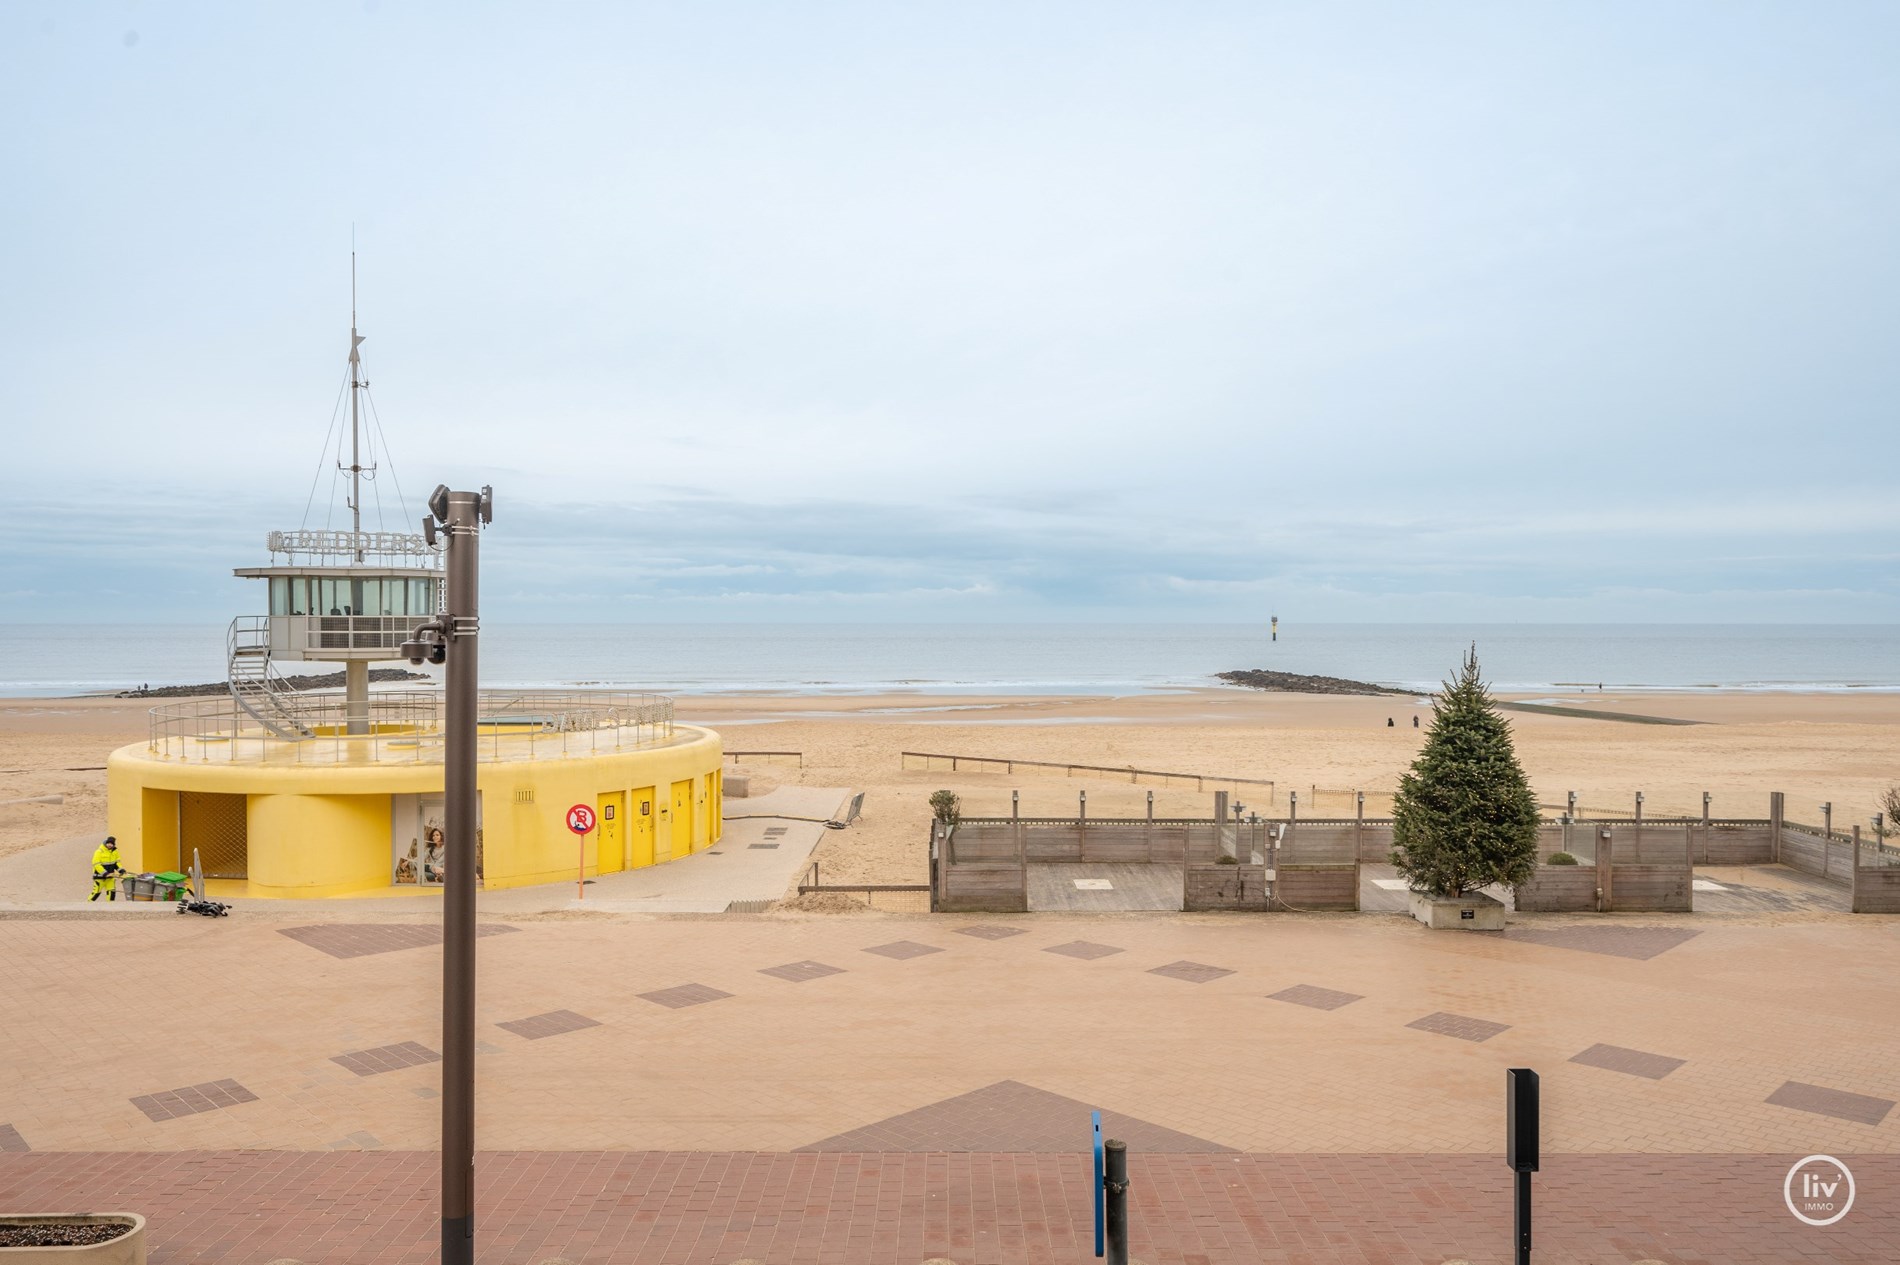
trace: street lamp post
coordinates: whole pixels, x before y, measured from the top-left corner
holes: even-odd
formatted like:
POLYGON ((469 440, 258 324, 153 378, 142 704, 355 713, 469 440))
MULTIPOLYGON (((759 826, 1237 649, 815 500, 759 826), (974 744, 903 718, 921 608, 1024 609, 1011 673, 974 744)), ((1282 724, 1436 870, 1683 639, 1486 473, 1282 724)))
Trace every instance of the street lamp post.
POLYGON ((417 628, 402 652, 413 663, 446 663, 445 706, 445 816, 448 861, 444 895, 441 1250, 442 1265, 472 1265, 474 1222, 474 1042, 476 853, 477 845, 478 580, 480 527, 492 520, 492 489, 455 493, 440 485, 428 501, 432 517, 424 519, 424 534, 433 544, 438 530, 446 534, 446 591, 443 614, 417 628))

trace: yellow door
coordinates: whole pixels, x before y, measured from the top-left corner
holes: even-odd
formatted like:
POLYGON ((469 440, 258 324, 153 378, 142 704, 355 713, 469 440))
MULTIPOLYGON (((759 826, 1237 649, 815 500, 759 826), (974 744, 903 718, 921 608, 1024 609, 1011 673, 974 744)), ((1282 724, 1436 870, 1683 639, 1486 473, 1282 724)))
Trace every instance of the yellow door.
POLYGON ((672 783, 671 836, 671 855, 676 858, 688 855, 692 852, 694 815, 692 797, 693 781, 689 779, 672 783))
POLYGON ((598 863, 597 874, 616 872, 627 868, 622 842, 625 837, 625 792, 614 792, 597 796, 598 863))
POLYGON ((636 788, 631 794, 628 809, 629 816, 625 833, 628 840, 628 868, 636 868, 655 864, 655 819, 658 809, 654 787, 636 788))

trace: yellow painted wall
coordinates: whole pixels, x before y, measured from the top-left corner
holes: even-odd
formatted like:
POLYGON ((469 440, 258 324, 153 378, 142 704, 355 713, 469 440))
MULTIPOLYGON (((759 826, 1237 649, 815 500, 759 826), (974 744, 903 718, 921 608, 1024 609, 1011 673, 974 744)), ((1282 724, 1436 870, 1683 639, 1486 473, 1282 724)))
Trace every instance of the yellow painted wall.
MULTIPOLYGON (((349 765, 192 763, 153 758, 142 743, 116 750, 108 761, 108 830, 117 836, 129 869, 145 872, 173 867, 177 849, 175 792, 185 790, 248 794, 249 897, 336 895, 391 888, 390 799, 393 794, 441 795, 442 766, 394 763, 349 765)), ((594 756, 481 763, 477 780, 483 799, 485 884, 489 889, 574 880, 578 850, 576 837, 565 828, 565 810, 575 802, 598 806, 605 797, 625 795, 617 814, 632 865, 667 860, 673 784, 683 782, 687 832, 676 855, 717 843, 723 822, 716 805, 722 744, 716 732, 677 725, 673 744, 594 756), (653 806, 646 818, 638 816, 643 798, 653 806)), ((597 847, 598 829, 588 837, 590 854, 597 847)))
POLYGON ((658 809, 654 786, 635 787, 628 795, 629 869, 655 864, 655 830, 658 809))
MULTIPOLYGON (((135 872, 180 872, 179 837, 179 797, 176 791, 144 787, 140 789, 141 800, 140 827, 135 846, 139 847, 142 860, 133 866, 135 872)), ((127 839, 121 837, 119 841, 122 855, 132 864, 127 839)))
POLYGON ((598 863, 599 873, 619 872, 627 868, 624 849, 626 792, 621 791, 598 795, 596 808, 598 863))
POLYGON ((371 886, 388 886, 391 861, 390 797, 386 794, 341 795, 271 794, 248 797, 249 862, 247 895, 256 898, 313 898, 347 894, 371 886))

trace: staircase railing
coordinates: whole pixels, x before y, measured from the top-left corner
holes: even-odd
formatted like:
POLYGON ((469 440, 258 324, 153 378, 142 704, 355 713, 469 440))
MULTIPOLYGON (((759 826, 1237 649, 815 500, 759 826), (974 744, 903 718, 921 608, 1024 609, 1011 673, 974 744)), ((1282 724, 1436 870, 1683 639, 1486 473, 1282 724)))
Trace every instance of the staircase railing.
POLYGON ((313 733, 298 716, 294 692, 276 670, 270 656, 270 622, 267 616, 239 616, 233 620, 227 635, 227 669, 228 687, 233 700, 262 727, 279 738, 296 741, 314 737, 313 733))

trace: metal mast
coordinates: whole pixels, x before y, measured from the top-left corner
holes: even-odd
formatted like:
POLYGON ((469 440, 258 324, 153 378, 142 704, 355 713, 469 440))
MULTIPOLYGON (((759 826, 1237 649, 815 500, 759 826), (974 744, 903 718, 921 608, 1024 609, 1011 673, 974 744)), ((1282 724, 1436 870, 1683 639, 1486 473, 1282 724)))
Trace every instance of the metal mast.
POLYGON ((349 350, 352 460, 349 468, 352 478, 349 502, 352 513, 352 527, 355 549, 355 561, 361 564, 365 559, 361 536, 361 477, 365 468, 360 461, 360 427, 359 394, 365 384, 360 379, 360 357, 358 349, 364 338, 357 333, 356 292, 356 254, 352 251, 352 290, 351 345, 349 350))

